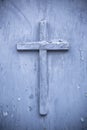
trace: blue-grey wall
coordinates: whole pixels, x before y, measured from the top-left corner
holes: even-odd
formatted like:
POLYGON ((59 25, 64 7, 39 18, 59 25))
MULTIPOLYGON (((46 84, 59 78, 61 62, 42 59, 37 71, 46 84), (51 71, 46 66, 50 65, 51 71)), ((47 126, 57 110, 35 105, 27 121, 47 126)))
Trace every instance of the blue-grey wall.
POLYGON ((0 130, 87 130, 87 1, 85 0, 0 0, 0 130), (38 81, 39 73, 39 65, 38 61, 39 59, 37 51, 23 52, 18 52, 16 49, 16 45, 18 42, 33 41, 39 41, 39 35, 38 24, 41 19, 46 19, 49 25, 48 30, 48 40, 57 39, 64 39, 70 43, 70 48, 68 52, 58 52, 52 51, 54 52, 48 51, 48 65, 49 87, 48 98, 49 110, 48 115, 42 118, 39 114, 39 79, 38 81))

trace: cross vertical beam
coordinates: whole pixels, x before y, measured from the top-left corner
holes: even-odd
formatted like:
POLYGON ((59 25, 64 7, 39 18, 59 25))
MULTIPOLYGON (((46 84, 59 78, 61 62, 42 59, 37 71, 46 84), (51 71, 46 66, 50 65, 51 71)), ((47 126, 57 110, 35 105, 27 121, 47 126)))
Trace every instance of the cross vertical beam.
MULTIPOLYGON (((46 115, 47 113, 47 105, 48 91, 48 85, 47 70, 47 50, 45 50, 41 49, 40 51, 39 49, 39 58, 40 72, 40 99, 39 106, 40 104, 39 110, 40 108, 40 114, 42 115, 46 115)), ((40 39, 41 43, 42 41, 46 41, 47 39, 47 25, 46 21, 41 21, 40 24, 40 39)))

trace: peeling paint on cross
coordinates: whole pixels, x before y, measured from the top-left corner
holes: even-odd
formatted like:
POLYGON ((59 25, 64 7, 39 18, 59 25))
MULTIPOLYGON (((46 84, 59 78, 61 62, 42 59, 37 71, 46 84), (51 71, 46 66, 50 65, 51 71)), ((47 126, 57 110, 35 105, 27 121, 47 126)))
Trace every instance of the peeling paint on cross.
POLYGON ((27 50, 25 51, 34 50, 39 50, 39 80, 40 90, 40 94, 39 98, 40 96, 39 102, 40 110, 39 108, 40 112, 40 115, 47 115, 48 111, 48 79, 47 64, 47 50, 67 50, 69 49, 69 45, 68 42, 64 42, 59 40, 57 41, 51 42, 47 41, 47 24, 46 20, 42 20, 41 22, 40 20, 40 41, 34 42, 29 42, 21 44, 17 44, 17 50, 19 51, 23 51, 27 50))

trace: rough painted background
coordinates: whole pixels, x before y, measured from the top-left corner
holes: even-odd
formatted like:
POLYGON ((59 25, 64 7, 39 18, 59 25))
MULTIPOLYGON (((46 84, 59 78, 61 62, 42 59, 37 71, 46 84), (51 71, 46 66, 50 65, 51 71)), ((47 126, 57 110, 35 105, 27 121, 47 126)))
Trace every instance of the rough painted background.
POLYGON ((87 130, 87 1, 85 0, 24 0, 0 0, 0 130, 87 130), (48 65, 49 87, 49 94, 48 92, 49 100, 48 102, 49 106, 49 112, 47 116, 43 117, 39 116, 39 82, 38 77, 39 71, 38 62, 39 58, 38 55, 38 51, 22 52, 17 52, 16 47, 17 42, 32 41, 39 41, 39 35, 38 24, 41 19, 46 19, 49 25, 48 34, 48 40, 56 39, 60 38, 66 40, 70 43, 70 50, 67 52, 55 52, 48 51, 48 65))

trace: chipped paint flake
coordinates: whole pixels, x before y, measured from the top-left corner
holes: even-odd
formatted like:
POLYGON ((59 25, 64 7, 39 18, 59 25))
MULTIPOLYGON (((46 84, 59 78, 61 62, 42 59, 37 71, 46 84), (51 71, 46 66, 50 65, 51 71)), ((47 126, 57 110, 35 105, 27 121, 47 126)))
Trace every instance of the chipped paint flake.
POLYGON ((8 116, 8 112, 7 111, 5 112, 4 110, 3 115, 4 117, 8 116))
POLYGON ((85 92, 85 96, 87 97, 87 92, 85 92))
POLYGON ((22 99, 19 97, 18 100, 19 101, 22 99))
POLYGON ((77 85, 77 88, 80 89, 80 87, 81 86, 77 85))
POLYGON ((29 106, 29 111, 32 111, 32 108, 33 107, 29 106))
POLYGON ((82 116, 80 120, 82 121, 80 122, 84 122, 84 118, 82 116))

